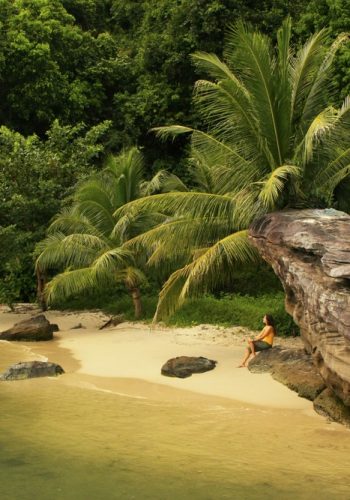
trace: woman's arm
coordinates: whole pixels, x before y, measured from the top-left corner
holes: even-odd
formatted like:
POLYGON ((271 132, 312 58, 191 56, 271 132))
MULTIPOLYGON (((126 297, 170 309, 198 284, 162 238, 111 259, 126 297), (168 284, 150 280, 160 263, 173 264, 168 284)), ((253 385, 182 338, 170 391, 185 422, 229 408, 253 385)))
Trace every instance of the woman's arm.
POLYGON ((267 326, 265 326, 261 332, 254 340, 262 340, 267 336, 268 336, 270 332, 272 327, 269 325, 267 326))

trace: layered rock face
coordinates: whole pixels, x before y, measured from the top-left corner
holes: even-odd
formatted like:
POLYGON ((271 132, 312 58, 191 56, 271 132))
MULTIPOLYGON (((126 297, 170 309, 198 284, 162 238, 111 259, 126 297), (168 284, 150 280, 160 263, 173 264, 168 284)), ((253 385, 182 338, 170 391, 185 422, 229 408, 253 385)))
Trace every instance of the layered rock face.
POLYGON ((295 322, 299 325, 306 350, 311 354, 314 362, 326 384, 345 404, 350 406, 350 215, 331 209, 321 210, 291 210, 269 214, 257 219, 250 228, 250 239, 264 259, 271 264, 282 283, 286 294, 286 311, 292 315, 295 322))

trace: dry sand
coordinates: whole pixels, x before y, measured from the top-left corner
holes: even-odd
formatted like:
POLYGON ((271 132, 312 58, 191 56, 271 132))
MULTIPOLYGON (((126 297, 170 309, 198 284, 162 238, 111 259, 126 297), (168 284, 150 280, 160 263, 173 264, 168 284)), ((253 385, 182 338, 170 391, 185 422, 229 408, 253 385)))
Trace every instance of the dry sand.
MULTIPOLYGON (((284 386, 273 380, 269 374, 253 374, 244 368, 236 368, 244 352, 247 336, 256 334, 243 328, 222 328, 209 325, 202 325, 192 328, 176 328, 154 327, 141 323, 122 323, 116 327, 100 330, 98 329, 108 318, 101 312, 84 312, 80 313, 49 311, 44 313, 51 323, 57 323, 60 329, 55 335, 56 341, 34 344, 25 344, 25 349, 32 351, 30 357, 44 356, 53 362, 59 362, 68 374, 68 380, 83 384, 89 384, 93 387, 103 386, 102 381, 108 379, 112 388, 114 379, 120 391, 120 380, 124 380, 123 391, 137 397, 143 397, 143 384, 136 385, 136 380, 212 396, 222 397, 260 406, 295 409, 312 412, 312 403, 299 397, 284 386), (160 373, 161 366, 170 358, 183 355, 194 356, 204 356, 218 361, 217 367, 212 371, 201 374, 196 374, 186 379, 164 377, 160 373), (85 327, 78 329, 72 328, 80 323, 85 327)), ((30 316, 35 312, 23 306, 14 313, 6 312, 4 306, 0 312, 0 331, 7 329, 15 323, 30 316)), ((301 345, 299 339, 277 339, 276 344, 293 345, 301 345)), ((13 361, 14 348, 12 343, 11 352, 11 361, 13 361)))

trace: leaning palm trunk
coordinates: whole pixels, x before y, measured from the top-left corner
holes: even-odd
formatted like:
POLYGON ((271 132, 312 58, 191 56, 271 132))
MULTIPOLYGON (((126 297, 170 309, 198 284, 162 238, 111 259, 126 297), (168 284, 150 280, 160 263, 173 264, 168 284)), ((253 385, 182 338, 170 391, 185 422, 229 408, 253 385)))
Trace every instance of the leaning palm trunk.
POLYGON ((140 288, 137 287, 131 288, 127 286, 128 291, 130 294, 133 302, 135 319, 140 319, 142 315, 142 308, 141 295, 140 288))
POLYGON ((47 279, 45 273, 44 274, 38 266, 36 270, 37 282, 37 301, 42 311, 46 311, 47 309, 47 303, 45 295, 45 287, 47 279))

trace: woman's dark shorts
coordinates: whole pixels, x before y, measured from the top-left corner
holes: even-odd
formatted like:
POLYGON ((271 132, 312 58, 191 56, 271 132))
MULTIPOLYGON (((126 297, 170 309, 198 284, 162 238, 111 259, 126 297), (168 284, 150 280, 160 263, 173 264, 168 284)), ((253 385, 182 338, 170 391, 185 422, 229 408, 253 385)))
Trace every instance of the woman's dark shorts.
MULTIPOLYGON (((254 347, 256 352, 268 349, 272 347, 270 344, 264 341, 260 340, 255 340, 254 342, 253 340, 254 347)), ((248 349, 251 353, 251 349, 249 346, 248 349)))

